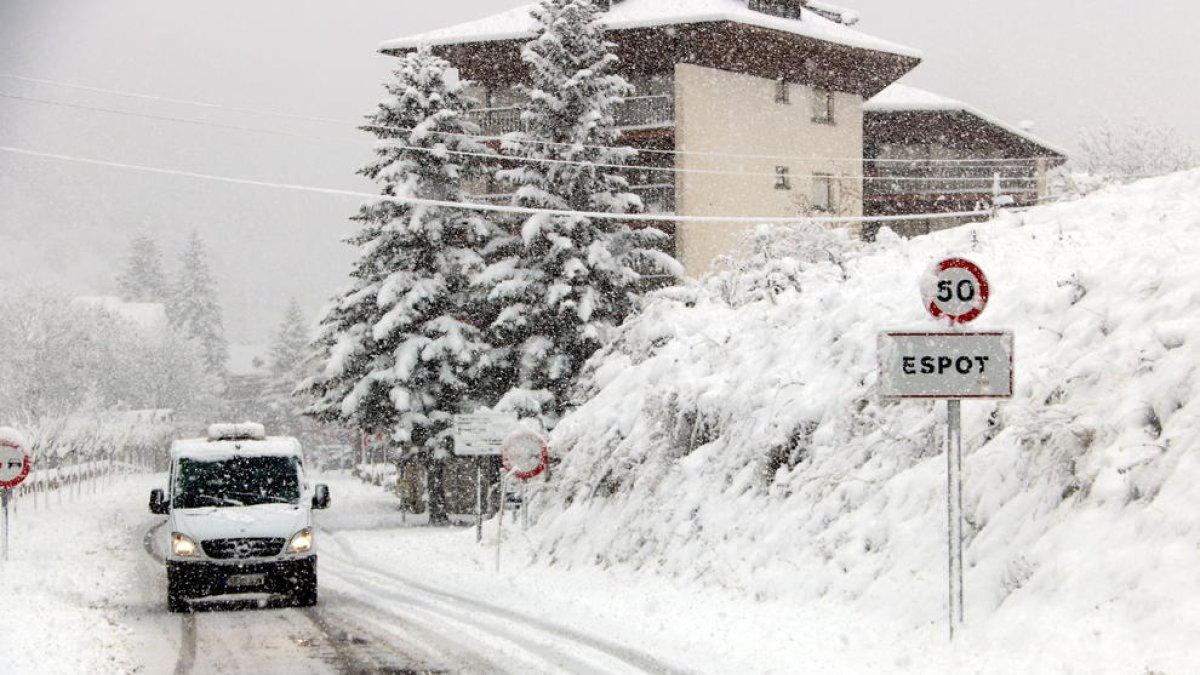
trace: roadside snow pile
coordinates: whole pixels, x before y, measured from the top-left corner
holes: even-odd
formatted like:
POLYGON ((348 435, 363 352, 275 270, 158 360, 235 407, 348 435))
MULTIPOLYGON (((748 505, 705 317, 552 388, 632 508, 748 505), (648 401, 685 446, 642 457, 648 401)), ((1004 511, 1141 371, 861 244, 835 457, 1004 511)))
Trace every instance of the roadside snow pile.
MULTIPOLYGON (((913 240, 882 234, 878 244, 864 249, 834 237, 764 271, 717 277, 698 287, 669 290, 625 328, 619 342, 591 362, 588 401, 556 428, 551 443, 563 462, 541 508, 539 559, 554 564, 616 565, 738 589, 755 597, 843 602, 894 616, 899 631, 944 621, 945 604, 946 471, 943 450, 945 405, 931 402, 883 402, 877 395, 876 340, 880 330, 940 327, 922 309, 917 281, 932 261, 955 254, 970 258, 987 272, 993 290, 988 308, 971 329, 1007 329, 1015 332, 1016 393, 1012 401, 964 403, 967 612, 1032 650, 1030 616, 1098 643, 1113 626, 1141 626, 1131 634, 1159 654, 1182 648, 1181 634, 1200 626, 1200 346, 1200 171, 1192 171, 913 240)), ((1080 644, 1089 661, 1103 654, 1080 644)))

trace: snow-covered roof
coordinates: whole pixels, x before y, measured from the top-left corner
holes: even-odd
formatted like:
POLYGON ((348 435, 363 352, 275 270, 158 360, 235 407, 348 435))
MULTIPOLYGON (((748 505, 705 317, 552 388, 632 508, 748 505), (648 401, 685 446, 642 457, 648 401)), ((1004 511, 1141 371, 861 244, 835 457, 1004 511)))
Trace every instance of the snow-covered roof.
POLYGON ((863 107, 865 113, 908 112, 962 112, 975 116, 988 123, 1056 154, 1066 156, 1066 152, 1043 140, 1024 129, 1007 123, 983 112, 961 101, 904 84, 893 83, 865 103, 863 107))
POLYGON ((294 437, 281 437, 269 436, 262 440, 233 440, 211 441, 206 438, 180 439, 173 442, 170 451, 173 458, 185 457, 205 461, 220 461, 239 456, 302 456, 299 442, 294 437))
MULTIPOLYGON (((648 28, 656 26, 716 22, 733 22, 781 31, 841 45, 890 53, 916 58, 922 58, 918 50, 870 36, 828 19, 808 9, 804 9, 800 20, 779 17, 749 9, 746 0, 622 0, 606 12, 603 21, 609 30, 648 28)), ((425 45, 445 45, 533 38, 536 24, 530 13, 537 3, 532 3, 477 20, 419 34, 388 40, 379 46, 381 52, 410 49, 425 45)))

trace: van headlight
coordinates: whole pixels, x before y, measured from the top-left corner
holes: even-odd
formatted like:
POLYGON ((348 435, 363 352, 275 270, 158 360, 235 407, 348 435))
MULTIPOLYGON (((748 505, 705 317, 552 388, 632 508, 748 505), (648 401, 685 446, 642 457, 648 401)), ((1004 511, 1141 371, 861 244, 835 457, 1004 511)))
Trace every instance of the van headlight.
POLYGON ((201 554, 199 547, 193 539, 182 533, 178 532, 173 532, 171 546, 173 554, 180 557, 197 557, 201 554))
POLYGON ((305 553, 312 549, 313 545, 313 534, 311 528, 306 527, 292 536, 286 548, 286 553, 305 553))

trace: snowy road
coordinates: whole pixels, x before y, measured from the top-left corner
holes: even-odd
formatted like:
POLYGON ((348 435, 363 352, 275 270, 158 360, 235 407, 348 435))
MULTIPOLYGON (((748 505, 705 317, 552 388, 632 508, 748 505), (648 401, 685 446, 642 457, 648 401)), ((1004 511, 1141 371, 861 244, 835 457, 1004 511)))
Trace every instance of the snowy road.
MULTIPOLYGON (((196 612, 180 616, 179 654, 173 671, 176 675, 218 673, 353 673, 576 673, 585 675, 615 673, 672 673, 673 669, 640 652, 515 611, 437 589, 389 571, 356 553, 349 542, 335 531, 323 530, 320 559, 321 603, 315 608, 260 607, 257 601, 198 605, 196 612)), ((151 559, 161 563, 165 536, 159 521, 146 530, 142 544, 151 559)))

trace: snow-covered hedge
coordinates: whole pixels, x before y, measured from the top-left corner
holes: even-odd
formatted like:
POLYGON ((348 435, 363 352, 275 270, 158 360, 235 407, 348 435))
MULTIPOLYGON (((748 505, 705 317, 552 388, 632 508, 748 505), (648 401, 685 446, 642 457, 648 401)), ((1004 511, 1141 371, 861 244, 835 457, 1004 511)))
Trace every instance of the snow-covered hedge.
POLYGON ((744 590, 759 597, 848 598, 918 606, 910 620, 926 624, 944 612, 946 501, 943 403, 881 401, 877 393, 876 340, 880 330, 937 327, 919 301, 918 278, 931 262, 951 254, 979 263, 991 279, 991 304, 972 327, 1015 331, 1016 392, 1012 401, 964 403, 965 497, 968 607, 992 612, 1025 602, 1052 603, 1070 615, 1117 611, 1136 621, 1160 622, 1154 602, 1171 603, 1173 592, 1199 598, 1200 452, 1200 170, 1097 193, 1079 202, 1050 206, 912 240, 881 234, 878 243, 864 248, 832 239, 791 259, 663 293, 625 327, 619 341, 591 361, 585 384, 588 400, 554 430, 551 446, 562 460, 540 516, 538 554, 545 562, 642 568, 744 590))
POLYGON ((218 380, 206 370, 199 348, 165 326, 145 326, 106 306, 70 301, 52 294, 0 295, 0 422, 24 431, 37 461, 54 463, 60 459, 110 455, 123 447, 161 447, 182 422, 206 415, 215 406, 218 380))

